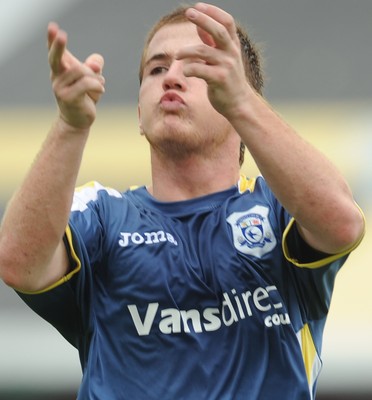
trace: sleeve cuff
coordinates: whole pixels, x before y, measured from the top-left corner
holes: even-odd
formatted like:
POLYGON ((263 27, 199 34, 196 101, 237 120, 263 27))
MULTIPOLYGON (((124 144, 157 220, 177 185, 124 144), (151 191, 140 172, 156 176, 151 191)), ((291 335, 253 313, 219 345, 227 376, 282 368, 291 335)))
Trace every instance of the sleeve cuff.
POLYGON ((65 275, 56 282, 41 290, 35 291, 19 291, 20 293, 27 294, 33 294, 35 295, 44 293, 50 291, 59 286, 70 280, 74 275, 80 271, 81 267, 81 262, 75 250, 73 245, 73 241, 72 232, 70 226, 67 226, 65 232, 65 238, 64 242, 66 247, 66 251, 68 252, 70 262, 73 267, 70 272, 65 275))
POLYGON ((289 248, 288 244, 288 240, 289 232, 294 228, 295 220, 296 219, 292 218, 286 228, 283 234, 282 245, 283 254, 287 260, 292 264, 298 267, 303 268, 309 268, 313 269, 322 267, 335 261, 347 255, 357 248, 361 241, 364 235, 350 248, 342 252, 334 254, 330 254, 320 253, 320 259, 310 262, 301 262, 292 255, 289 248))

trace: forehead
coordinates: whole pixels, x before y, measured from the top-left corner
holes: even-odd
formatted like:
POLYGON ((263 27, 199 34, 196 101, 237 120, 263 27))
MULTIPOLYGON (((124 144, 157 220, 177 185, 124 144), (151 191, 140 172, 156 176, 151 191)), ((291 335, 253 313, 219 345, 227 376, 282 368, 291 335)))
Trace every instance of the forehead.
POLYGON ((195 25, 189 22, 184 22, 180 23, 177 23, 165 25, 156 32, 149 44, 146 53, 146 59, 150 59, 154 54, 163 53, 172 54, 182 47, 195 44, 201 43, 201 40, 198 35, 195 25))

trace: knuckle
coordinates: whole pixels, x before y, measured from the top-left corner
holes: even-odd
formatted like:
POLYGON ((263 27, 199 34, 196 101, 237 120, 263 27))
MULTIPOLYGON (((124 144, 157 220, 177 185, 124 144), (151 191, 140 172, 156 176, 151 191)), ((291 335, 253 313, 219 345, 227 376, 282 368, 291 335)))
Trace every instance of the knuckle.
POLYGON ((231 58, 228 58, 225 62, 227 73, 230 74, 230 72, 234 69, 235 65, 235 59, 231 58))
POLYGON ((235 21, 233 17, 230 14, 226 16, 226 19, 224 24, 228 30, 235 30, 235 21))
POLYGON ((226 29, 218 29, 215 34, 215 39, 216 37, 217 42, 224 42, 228 40, 228 33, 226 29))
POLYGON ((218 73, 218 81, 223 85, 225 85, 228 80, 229 74, 229 70, 225 69, 221 69, 218 73))
POLYGON ((201 44, 196 46, 195 47, 195 57, 193 58, 203 58, 207 55, 208 49, 208 47, 203 44, 201 44))

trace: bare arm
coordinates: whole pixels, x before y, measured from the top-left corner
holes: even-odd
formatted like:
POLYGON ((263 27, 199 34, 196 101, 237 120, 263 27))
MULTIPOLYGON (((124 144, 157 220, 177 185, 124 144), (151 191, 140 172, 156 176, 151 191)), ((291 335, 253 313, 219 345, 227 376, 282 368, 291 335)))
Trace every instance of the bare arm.
POLYGON ((234 119, 233 123, 256 162, 258 167, 278 199, 296 220, 299 231, 308 244, 321 251, 332 254, 344 251, 352 247, 361 237, 364 231, 364 219, 353 198, 352 193, 347 183, 336 167, 319 151, 301 137, 287 124, 256 94, 252 93, 255 99, 250 101, 250 106, 245 110, 239 110, 242 114, 234 119), (249 129, 247 129, 245 124, 249 124, 249 129))
POLYGON ((102 56, 92 55, 82 64, 66 49, 67 35, 54 24, 49 24, 48 31, 49 60, 53 87, 59 108, 59 115, 23 183, 8 205, 0 229, 0 276, 9 285, 19 290, 34 291, 46 287, 63 276, 69 267, 66 253, 62 240, 69 216, 73 194, 84 148, 89 134, 90 127, 96 116, 96 103, 104 90, 101 74, 103 63, 102 56))
POLYGON ((189 9, 186 15, 198 28, 199 35, 204 44, 189 47, 181 50, 177 57, 185 61, 184 72, 186 76, 196 76, 207 81, 209 98, 214 108, 228 119, 247 147, 264 177, 280 202, 296 220, 301 234, 310 245, 319 250, 328 253, 336 253, 351 248, 361 237, 364 231, 364 219, 354 201, 350 188, 335 166, 320 152, 304 140, 287 124, 271 108, 251 87, 246 80, 235 23, 232 17, 221 9, 211 5, 197 4, 194 9, 189 9), (205 63, 192 61, 203 59, 205 63))

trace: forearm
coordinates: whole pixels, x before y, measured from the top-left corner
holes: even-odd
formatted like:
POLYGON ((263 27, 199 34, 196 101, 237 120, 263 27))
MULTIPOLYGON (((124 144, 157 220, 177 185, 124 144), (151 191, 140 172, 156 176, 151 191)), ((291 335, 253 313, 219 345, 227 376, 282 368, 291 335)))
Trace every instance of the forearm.
POLYGON ((67 34, 54 23, 49 23, 48 28, 48 58, 51 70, 52 87, 59 107, 59 116, 23 183, 8 205, 0 230, 0 277, 9 285, 22 290, 32 291, 42 289, 59 279, 67 272, 68 262, 62 239, 68 221, 73 194, 84 149, 90 128, 96 117, 96 105, 104 91, 104 79, 102 75, 104 61, 101 55, 93 54, 82 63, 67 49, 67 34))
POLYGON ((234 128, 238 131, 261 172, 278 199, 296 220, 302 233, 310 244, 322 251, 332 253, 337 252, 346 248, 359 238, 363 230, 363 218, 355 204, 349 187, 345 180, 337 169, 325 156, 302 138, 270 108, 260 96, 256 95, 255 99, 245 103, 239 111, 239 116, 232 121, 234 128))
POLYGON ((0 232, 0 271, 3 279, 12 286, 24 289, 38 287, 52 272, 46 271, 59 243, 61 242, 68 219, 74 190, 84 148, 88 135, 88 129, 77 131, 58 118, 28 173, 24 181, 9 203, 4 216, 0 232))

